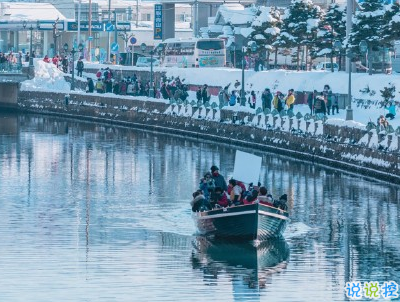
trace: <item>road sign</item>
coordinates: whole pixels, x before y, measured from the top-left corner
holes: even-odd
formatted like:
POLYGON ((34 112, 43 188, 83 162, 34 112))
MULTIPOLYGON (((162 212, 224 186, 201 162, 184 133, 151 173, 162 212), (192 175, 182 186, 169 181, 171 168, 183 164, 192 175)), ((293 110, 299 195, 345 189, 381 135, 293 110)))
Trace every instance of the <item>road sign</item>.
POLYGON ((119 47, 118 43, 115 42, 111 44, 111 52, 113 53, 117 53, 119 49, 119 47))
POLYGON ((154 15, 155 15, 154 22, 154 39, 157 40, 162 40, 163 38, 163 34, 162 30, 163 28, 162 24, 163 16, 163 9, 161 4, 155 4, 154 7, 155 12, 154 15))
POLYGON ((137 40, 135 37, 131 37, 129 41, 130 41, 131 44, 136 44, 137 40))
POLYGON ((108 32, 114 31, 114 25, 110 22, 105 25, 105 30, 108 32))
POLYGON ((93 39, 93 36, 89 36, 88 39, 90 41, 94 40, 93 39))

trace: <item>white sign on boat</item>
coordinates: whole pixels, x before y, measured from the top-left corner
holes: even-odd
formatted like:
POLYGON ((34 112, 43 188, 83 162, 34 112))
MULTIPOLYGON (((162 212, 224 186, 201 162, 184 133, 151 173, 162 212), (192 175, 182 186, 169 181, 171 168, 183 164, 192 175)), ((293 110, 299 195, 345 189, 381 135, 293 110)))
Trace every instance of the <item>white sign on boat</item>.
POLYGON ((235 157, 235 163, 234 167, 233 178, 248 184, 252 182, 255 186, 258 183, 260 176, 262 157, 252 154, 244 152, 237 150, 235 157))

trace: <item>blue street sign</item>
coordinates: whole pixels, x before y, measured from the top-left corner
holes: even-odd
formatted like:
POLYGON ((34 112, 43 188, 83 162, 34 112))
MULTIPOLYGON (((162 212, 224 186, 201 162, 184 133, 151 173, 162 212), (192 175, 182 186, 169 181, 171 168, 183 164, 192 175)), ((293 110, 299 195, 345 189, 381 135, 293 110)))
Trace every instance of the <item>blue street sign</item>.
POLYGON ((154 7, 155 12, 154 15, 155 15, 154 22, 154 40, 162 40, 163 38, 163 28, 162 24, 163 16, 162 4, 155 4, 154 7))
POLYGON ((88 39, 90 41, 94 40, 93 39, 93 36, 89 36, 88 39))
POLYGON ((119 49, 119 47, 118 43, 114 42, 113 44, 112 42, 110 49, 111 47, 111 52, 113 53, 117 53, 119 49))
POLYGON ((110 22, 105 25, 105 30, 108 32, 114 31, 114 25, 110 22))
POLYGON ((132 44, 136 44, 137 40, 135 37, 131 37, 130 39, 130 43, 132 44))

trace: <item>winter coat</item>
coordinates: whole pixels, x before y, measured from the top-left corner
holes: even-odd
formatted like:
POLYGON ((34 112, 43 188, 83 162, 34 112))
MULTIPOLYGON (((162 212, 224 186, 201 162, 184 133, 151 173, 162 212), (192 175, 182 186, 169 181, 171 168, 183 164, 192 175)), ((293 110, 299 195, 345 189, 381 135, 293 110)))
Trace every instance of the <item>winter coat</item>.
POLYGON ((79 71, 83 71, 84 67, 84 65, 83 61, 78 61, 77 64, 77 70, 79 71))
POLYGON ((315 113, 321 113, 326 114, 326 106, 325 102, 322 98, 318 97, 315 100, 314 105, 315 113))
POLYGON ((232 94, 230 97, 229 101, 229 105, 232 106, 234 106, 236 103, 237 98, 235 94, 232 94))
POLYGON ((263 109, 265 110, 266 108, 271 109, 271 103, 273 98, 272 93, 265 91, 264 91, 261 96, 263 109))
POLYGON ((275 96, 273 100, 273 105, 276 110, 280 112, 283 108, 282 103, 279 97, 277 96, 275 96))
POLYGON ((222 188, 223 191, 226 191, 227 189, 227 185, 225 179, 221 174, 217 173, 213 173, 212 176, 213 179, 215 184, 215 187, 219 187, 222 188))
POLYGON ((289 108, 293 103, 294 105, 295 99, 295 98, 293 94, 290 94, 286 97, 285 102, 286 100, 286 104, 289 108))
POLYGON ((330 107, 332 106, 332 102, 333 96, 332 92, 330 89, 326 91, 324 91, 324 95, 326 103, 327 106, 330 107))
POLYGON ((90 93, 94 91, 94 84, 92 79, 89 79, 88 82, 88 92, 90 92, 90 93))

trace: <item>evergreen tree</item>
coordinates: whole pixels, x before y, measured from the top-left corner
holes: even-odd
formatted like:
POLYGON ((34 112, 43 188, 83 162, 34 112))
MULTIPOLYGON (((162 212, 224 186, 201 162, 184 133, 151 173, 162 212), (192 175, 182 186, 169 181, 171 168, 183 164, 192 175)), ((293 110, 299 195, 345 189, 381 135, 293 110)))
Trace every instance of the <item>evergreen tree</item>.
POLYGON ((385 20, 384 16, 386 11, 381 1, 382 0, 365 0, 365 2, 360 3, 361 10, 357 11, 354 18, 354 22, 348 45, 352 53, 361 57, 361 52, 359 48, 360 41, 366 40, 368 46, 369 68, 369 73, 372 74, 372 65, 373 55, 372 51, 377 51, 386 39, 383 35, 385 30, 385 20))
POLYGON ((302 46, 309 46, 313 43, 316 36, 319 21, 320 21, 322 13, 320 8, 312 3, 310 0, 292 0, 291 4, 285 11, 283 18, 284 23, 281 29, 281 34, 279 38, 279 46, 285 45, 285 47, 290 48, 297 47, 296 57, 297 69, 298 71, 300 62, 299 57, 302 46))
MULTIPOLYGON (((342 43, 344 41, 346 34, 346 7, 334 3, 329 6, 327 11, 323 18, 319 24, 317 38, 315 43, 315 47, 311 55, 313 59, 313 57, 329 56, 331 63, 333 69, 333 57, 336 55, 340 55, 340 51, 337 53, 333 46, 334 42, 337 40, 342 43)), ((339 63, 341 63, 341 58, 339 58, 339 63)), ((340 68, 341 64, 339 64, 340 68)))
POLYGON ((280 12, 275 8, 261 6, 260 6, 252 25, 253 30, 249 37, 250 40, 255 42, 257 45, 258 52, 261 58, 266 53, 267 69, 269 69, 269 60, 270 54, 273 49, 273 45, 279 35, 280 31, 278 26, 280 23, 280 12))

